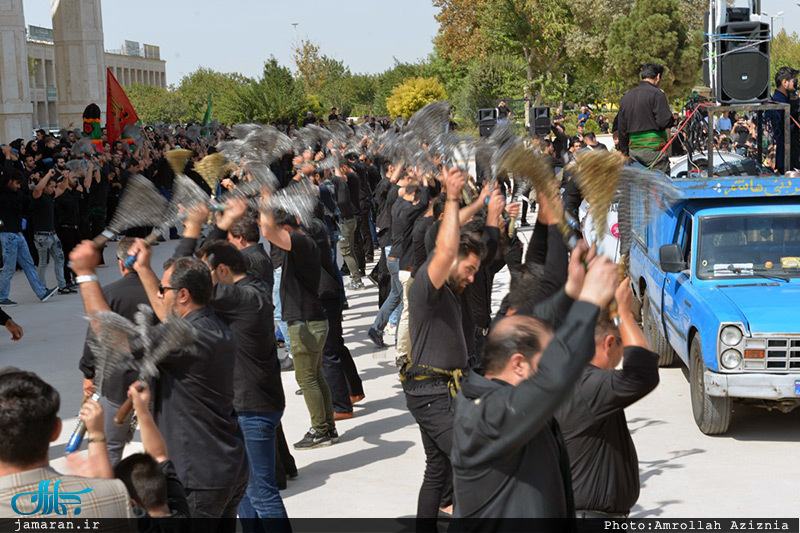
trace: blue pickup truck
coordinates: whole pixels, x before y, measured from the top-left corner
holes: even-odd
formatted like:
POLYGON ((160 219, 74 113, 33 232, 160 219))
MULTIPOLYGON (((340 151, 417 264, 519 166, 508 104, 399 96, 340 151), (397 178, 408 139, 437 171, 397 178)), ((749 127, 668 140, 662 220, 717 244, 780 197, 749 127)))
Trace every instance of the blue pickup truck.
POLYGON ((634 292, 641 303, 643 328, 663 367, 672 363, 676 355, 688 367, 693 415, 699 429, 706 434, 722 434, 728 430, 734 402, 746 402, 786 413, 800 405, 800 178, 728 177, 671 180, 680 192, 677 202, 667 207, 655 193, 633 200, 633 237, 629 268, 634 292))

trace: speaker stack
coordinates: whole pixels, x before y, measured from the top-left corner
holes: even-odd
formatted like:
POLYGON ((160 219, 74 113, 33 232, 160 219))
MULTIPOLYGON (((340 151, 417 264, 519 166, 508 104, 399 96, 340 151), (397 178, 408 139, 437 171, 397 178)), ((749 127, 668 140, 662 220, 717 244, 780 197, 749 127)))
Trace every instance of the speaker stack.
POLYGON ((497 124, 498 116, 498 110, 495 108, 478 109, 478 119, 479 133, 480 137, 488 137, 491 133, 497 124))
POLYGON ((718 26, 717 33, 729 36, 720 40, 716 66, 717 84, 717 99, 720 104, 741 104, 762 102, 770 99, 770 66, 769 49, 770 29, 769 24, 756 21, 746 21, 742 22, 731 22, 718 26))
POLYGON ((536 106, 531 107, 530 120, 530 131, 531 135, 535 134, 541 137, 549 135, 552 126, 551 121, 550 108, 546 106, 536 106))

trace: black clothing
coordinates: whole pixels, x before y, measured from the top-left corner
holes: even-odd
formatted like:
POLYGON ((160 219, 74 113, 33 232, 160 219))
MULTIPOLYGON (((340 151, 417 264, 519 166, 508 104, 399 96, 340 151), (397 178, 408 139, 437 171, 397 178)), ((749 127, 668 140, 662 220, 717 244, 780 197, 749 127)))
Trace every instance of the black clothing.
POLYGON ((158 426, 164 437, 179 477, 186 487, 191 506, 190 489, 212 490, 216 489, 229 491, 246 483, 248 476, 248 464, 243 439, 234 409, 234 372, 236 360, 236 341, 230 328, 216 316, 209 306, 188 313, 184 318, 194 329, 194 342, 170 354, 158 365, 160 373, 156 389, 154 415, 158 426))
POLYGON ((347 178, 346 183, 349 191, 351 203, 353 207, 354 216, 359 216, 362 214, 361 203, 361 179, 358 174, 354 172, 346 173, 347 178))
MULTIPOLYGON (((565 320, 564 326, 558 330, 540 360, 536 374, 515 387, 499 380, 490 380, 473 372, 462 383, 462 391, 456 398, 451 460, 454 468, 455 513, 457 518, 566 518, 574 515, 568 459, 560 432, 552 414, 571 388, 585 365, 594 353, 594 330, 599 308, 586 302, 575 302, 565 320)), ((469 527, 477 531, 486 531, 486 524, 469 521, 469 527)))
POLYGON ((381 181, 375 191, 374 196, 378 209, 375 219, 375 224, 379 239, 379 243, 382 248, 391 245, 392 235, 391 227, 392 223, 392 217, 391 212, 393 204, 397 199, 398 186, 394 184, 388 178, 381 181))
POLYGON ((621 98, 618 116, 619 146, 622 153, 628 156, 629 150, 629 133, 652 131, 663 131, 674 125, 674 118, 665 94, 659 89, 647 81, 641 81, 638 86, 628 92, 621 98))
MULTIPOLYGON (((103 287, 103 296, 112 311, 129 320, 134 321, 139 305, 151 307, 145 290, 137 273, 129 272, 120 279, 103 287)), ((117 369, 104 380, 102 394, 114 403, 123 404, 127 398, 127 390, 131 383, 138 379, 138 372, 130 369, 117 369)), ((94 356, 88 346, 90 339, 95 337, 93 330, 89 326, 83 353, 78 366, 86 379, 95 379, 94 356)), ((141 354, 134 354, 135 358, 141 354)))
POLYGON ((269 256, 261 243, 256 243, 244 248, 240 251, 244 255, 248 265, 248 272, 266 285, 270 301, 274 282, 274 266, 269 256))
POLYGON ((79 222, 80 209, 79 205, 81 197, 81 193, 75 189, 67 188, 64 192, 55 199, 55 211, 56 221, 58 226, 78 226, 79 222))
POLYGON ((0 309, 0 325, 5 326, 8 321, 12 318, 0 309))
POLYGON ((355 209, 351 197, 350 190, 347 183, 343 178, 332 176, 331 181, 333 182, 336 196, 336 202, 342 219, 349 219, 355 217, 355 209))
POLYGON ((565 440, 570 460, 576 509, 599 511, 607 513, 627 513, 637 501, 639 494, 639 478, 637 453, 626 421, 624 409, 642 398, 655 388, 659 381, 658 368, 658 355, 641 347, 631 346, 624 349, 623 369, 607 371, 588 364, 567 398, 555 412, 565 440))
POLYGON ((419 217, 414 223, 412 230, 412 242, 413 258, 414 262, 411 277, 416 277, 417 270, 428 260, 428 254, 425 245, 425 236, 427 232, 434 223, 434 218, 432 217, 419 217))
POLYGON ((324 378, 330 388, 332 401, 335 412, 343 413, 354 411, 349 397, 364 394, 361 380, 351 354, 343 339, 342 320, 342 304, 340 298, 322 300, 328 323, 328 332, 323 350, 322 369, 324 378))
POLYGON ((55 204, 54 195, 42 193, 39 198, 33 198, 31 205, 31 221, 34 232, 51 232, 55 231, 55 204))
POLYGON ((283 264, 280 291, 280 296, 282 307, 282 320, 286 322, 301 321, 316 321, 325 320, 325 314, 319 298, 318 291, 320 285, 321 267, 321 253, 328 253, 328 250, 321 251, 312 238, 308 235, 298 232, 291 232, 290 236, 291 240, 291 250, 287 251, 283 264))
POLYGON ((568 177, 566 172, 561 183, 561 190, 562 200, 564 204, 564 208, 575 220, 579 220, 579 209, 583 199, 577 181, 577 176, 573 175, 568 177))
POLYGON ((505 120, 511 112, 509 108, 508 107, 504 105, 505 106, 499 106, 497 107, 498 115, 498 120, 505 120))
POLYGON ((21 233, 23 214, 27 211, 29 199, 25 193, 26 185, 24 182, 16 192, 11 191, 7 186, 13 172, 12 160, 8 159, 4 163, 2 171, 0 175, 0 219, 4 224, 2 231, 12 233, 21 233))
MULTIPOLYGON (((409 333, 411 341, 410 357, 414 364, 431 366, 446 370, 466 369, 467 365, 467 348, 462 323, 462 308, 460 297, 453 292, 446 281, 438 291, 432 283, 428 274, 429 260, 419 270, 408 292, 409 314, 409 333)), ((418 386, 406 394, 419 395, 446 393, 447 389, 445 381, 418 386)))
POLYGON ((391 244, 392 248, 389 257, 400 259, 399 265, 401 270, 411 269, 414 265, 414 250, 412 244, 412 233, 415 221, 427 210, 430 199, 430 187, 422 187, 417 202, 413 203, 398 197, 392 208, 392 239, 391 244))

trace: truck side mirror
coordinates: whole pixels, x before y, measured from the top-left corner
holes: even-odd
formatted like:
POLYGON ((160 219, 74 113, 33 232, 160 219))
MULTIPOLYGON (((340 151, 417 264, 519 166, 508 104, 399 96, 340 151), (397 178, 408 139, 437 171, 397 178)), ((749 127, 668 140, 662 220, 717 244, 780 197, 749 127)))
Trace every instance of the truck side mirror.
POLYGON ((662 271, 668 273, 679 273, 688 268, 687 262, 683 259, 683 251, 679 244, 668 244, 660 247, 659 252, 659 266, 662 271))

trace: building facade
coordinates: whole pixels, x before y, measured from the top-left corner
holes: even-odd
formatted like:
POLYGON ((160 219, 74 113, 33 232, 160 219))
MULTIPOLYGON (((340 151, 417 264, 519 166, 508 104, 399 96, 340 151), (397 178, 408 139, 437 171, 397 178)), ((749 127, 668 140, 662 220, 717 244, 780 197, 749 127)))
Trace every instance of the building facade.
MULTIPOLYGON (((56 80, 55 49, 52 38, 52 30, 31 26, 28 30, 27 49, 29 70, 33 72, 29 79, 30 97, 33 109, 31 120, 33 129, 53 130, 68 127, 69 123, 61 124, 58 108, 58 93, 56 80)), ((144 45, 144 55, 129 41, 125 42, 130 46, 124 46, 119 50, 108 50, 104 52, 105 65, 123 87, 133 84, 141 84, 166 88, 166 62, 160 59, 160 52, 158 48, 150 45, 144 45)), ((96 102, 105 112, 105 100, 96 102)), ((73 119, 73 128, 81 125, 73 119)))

